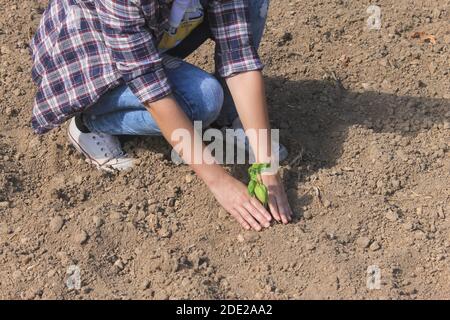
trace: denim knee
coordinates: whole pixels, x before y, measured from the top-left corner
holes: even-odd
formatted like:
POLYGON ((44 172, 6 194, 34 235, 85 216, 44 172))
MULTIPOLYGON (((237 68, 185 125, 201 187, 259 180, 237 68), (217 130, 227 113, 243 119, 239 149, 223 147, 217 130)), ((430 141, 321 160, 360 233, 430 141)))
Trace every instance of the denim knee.
POLYGON ((224 97, 224 92, 222 87, 219 81, 215 77, 210 76, 203 79, 200 84, 200 89, 202 97, 202 104, 198 110, 194 120, 202 121, 204 127, 209 125, 215 121, 218 117, 221 111, 223 105, 224 97))

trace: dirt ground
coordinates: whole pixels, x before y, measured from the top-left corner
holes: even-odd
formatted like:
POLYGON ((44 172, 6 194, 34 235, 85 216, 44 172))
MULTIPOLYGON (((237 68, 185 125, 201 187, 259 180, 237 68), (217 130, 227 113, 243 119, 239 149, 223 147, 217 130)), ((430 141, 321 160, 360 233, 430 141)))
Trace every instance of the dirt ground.
MULTIPOLYGON (((297 218, 288 226, 276 225, 260 233, 245 232, 218 205, 203 183, 185 166, 176 166, 170 161, 168 144, 160 138, 135 138, 124 141, 126 150, 140 159, 139 166, 129 173, 104 173, 91 168, 69 145, 66 138, 66 125, 43 136, 33 135, 29 123, 34 90, 30 75, 29 41, 45 8, 44 0, 0 0, 0 299, 33 299, 235 299, 450 299, 450 23, 450 0, 386 0, 374 1, 381 9, 381 30, 368 30, 368 1, 332 0, 272 0, 266 34, 261 48, 273 126, 281 129, 281 140, 289 148, 290 156, 283 165, 282 174, 297 218), (66 284, 71 266, 79 266, 82 289, 69 289, 66 284), (380 287, 367 285, 367 281, 380 275, 380 287), (423 38, 413 38, 414 32, 425 32, 423 38)), ((209 42, 188 60, 212 71, 212 46, 209 42)), ((245 180, 245 166, 230 166, 229 170, 245 180)))

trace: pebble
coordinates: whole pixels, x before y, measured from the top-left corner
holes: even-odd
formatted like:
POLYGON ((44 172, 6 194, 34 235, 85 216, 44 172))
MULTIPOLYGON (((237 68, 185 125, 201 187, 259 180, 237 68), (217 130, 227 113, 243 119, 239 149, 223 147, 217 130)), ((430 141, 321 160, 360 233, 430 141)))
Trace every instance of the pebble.
POLYGON ((404 227, 405 230, 408 231, 412 231, 416 228, 415 227, 413 223, 408 221, 409 222, 405 222, 404 227))
POLYGON ((185 178, 186 183, 190 183, 194 180, 195 176, 191 173, 190 173, 186 175, 185 178))
POLYGON ((414 233, 414 238, 417 240, 422 240, 426 239, 426 234, 422 231, 420 230, 416 230, 414 233))
POLYGON ((101 217, 97 216, 94 216, 93 218, 93 222, 96 228, 100 228, 104 223, 104 221, 101 217))
POLYGON ((237 237, 238 242, 242 243, 245 242, 245 237, 241 234, 240 233, 237 237))
POLYGON ((385 216, 388 220, 393 222, 398 220, 399 218, 399 214, 397 212, 390 210, 385 214, 385 216))
POLYGON ((253 232, 245 234, 244 239, 245 237, 245 241, 250 242, 254 242, 258 240, 259 239, 259 235, 255 232, 253 232))
POLYGON ((445 219, 445 215, 443 207, 438 207, 437 212, 439 218, 444 219, 445 219))
POLYGON ((124 268, 124 264, 121 259, 117 259, 114 264, 115 267, 119 270, 123 270, 124 268))
POLYGON ((144 280, 141 284, 140 286, 141 290, 145 291, 146 290, 150 287, 151 282, 148 280, 144 280))
POLYGON ((370 238, 366 237, 361 237, 357 239, 357 245, 362 248, 366 248, 369 247, 371 241, 370 238))
POLYGON ((381 245, 376 241, 374 242, 370 245, 370 250, 373 251, 379 251, 377 250, 381 249, 381 245))
POLYGON ((82 290, 83 294, 87 294, 91 293, 94 289, 89 287, 84 287, 82 290))
POLYGON ((172 232, 169 228, 165 227, 163 227, 158 231, 158 235, 162 238, 170 238, 172 236, 172 232))
POLYGON ((13 279, 17 281, 18 280, 22 278, 23 276, 23 275, 22 271, 18 270, 15 270, 12 274, 13 279))
POLYGON ((170 207, 174 207, 176 202, 176 199, 172 197, 172 199, 171 197, 168 201, 168 206, 170 207))
POLYGON ((6 235, 12 233, 12 231, 10 227, 5 223, 0 223, 0 235, 6 235))
POLYGON ((14 111, 14 109, 10 107, 7 107, 5 111, 5 113, 8 117, 9 116, 13 115, 14 111))
POLYGON ((308 220, 312 219, 312 217, 313 217, 311 212, 307 211, 303 213, 303 217, 308 220))
POLYGON ((330 209, 332 205, 330 201, 325 199, 324 201, 323 199, 323 206, 328 209, 329 207, 330 209))
POLYGON ((50 222, 50 229, 54 232, 56 233, 60 231, 64 225, 64 221, 65 222, 63 218, 59 216, 55 216, 50 222))
POLYGON ((228 218, 229 215, 225 209, 221 208, 220 208, 218 212, 218 216, 220 219, 224 219, 228 218))
POLYGON ((169 298, 169 297, 165 291, 163 290, 158 290, 160 291, 156 291, 154 297, 155 300, 168 300, 169 298))
POLYGON ((78 244, 82 245, 86 243, 89 237, 86 231, 82 230, 74 236, 74 241, 78 244))
POLYGON ((123 215, 119 212, 112 212, 110 216, 113 221, 115 222, 119 222, 123 221, 123 215))
POLYGON ((8 201, 4 201, 0 202, 0 209, 3 208, 9 208, 9 204, 10 205, 8 201))

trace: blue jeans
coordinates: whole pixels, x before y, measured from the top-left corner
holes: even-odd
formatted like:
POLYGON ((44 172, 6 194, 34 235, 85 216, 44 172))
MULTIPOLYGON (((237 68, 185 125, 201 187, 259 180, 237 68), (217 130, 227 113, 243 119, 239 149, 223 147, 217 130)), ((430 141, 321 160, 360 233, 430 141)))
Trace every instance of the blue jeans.
MULTIPOLYGON (((187 38, 175 48, 165 53, 163 59, 166 74, 172 87, 174 97, 187 116, 193 121, 202 121, 204 127, 208 126, 215 121, 220 125, 229 125, 238 115, 234 103, 224 80, 182 60, 194 51, 211 36, 207 20, 187 38)), ((85 110, 83 119, 86 125, 91 131, 114 135, 160 135, 161 133, 155 121, 147 110, 125 84, 111 90, 99 99, 97 103, 85 110)), ((259 46, 263 33, 265 25, 269 0, 249 0, 252 31, 255 45, 259 46)))

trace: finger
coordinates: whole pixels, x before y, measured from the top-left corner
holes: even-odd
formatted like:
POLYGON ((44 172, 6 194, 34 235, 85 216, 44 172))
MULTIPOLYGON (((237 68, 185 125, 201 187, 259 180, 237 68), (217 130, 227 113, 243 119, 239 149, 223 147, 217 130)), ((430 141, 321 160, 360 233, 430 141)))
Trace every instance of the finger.
POLYGON ((270 226, 270 222, 251 202, 248 202, 243 204, 244 208, 258 221, 260 225, 266 227, 266 228, 270 226))
POLYGON ((293 220, 294 216, 292 209, 287 198, 286 199, 286 209, 289 215, 289 216, 288 220, 291 221, 293 220))
POLYGON ((269 192, 269 208, 272 215, 275 220, 279 222, 281 221, 281 218, 278 209, 278 207, 276 199, 273 194, 270 194, 269 192))
POLYGON ((251 229, 250 225, 248 224, 238 211, 234 210, 231 213, 231 214, 244 229, 249 230, 251 229))
POLYGON ((282 204, 277 207, 279 207, 280 215, 281 219, 283 224, 287 224, 291 221, 291 217, 290 216, 289 211, 284 204, 282 204))
POLYGON ((281 219, 283 224, 288 224, 291 219, 290 211, 288 202, 287 197, 283 194, 278 194, 276 197, 278 207, 281 219))
POLYGON ((286 194, 283 195, 283 196, 285 203, 285 207, 288 214, 289 221, 293 221, 292 220, 294 217, 294 215, 290 204, 286 194))
POLYGON ((252 197, 250 201, 251 203, 268 221, 269 223, 272 219, 272 217, 265 207, 255 198, 252 197))
POLYGON ((261 230, 261 226, 259 224, 245 208, 246 207, 241 207, 237 209, 240 214, 245 220, 254 230, 259 231, 261 230))

